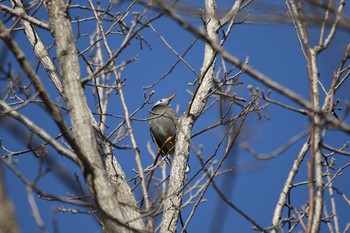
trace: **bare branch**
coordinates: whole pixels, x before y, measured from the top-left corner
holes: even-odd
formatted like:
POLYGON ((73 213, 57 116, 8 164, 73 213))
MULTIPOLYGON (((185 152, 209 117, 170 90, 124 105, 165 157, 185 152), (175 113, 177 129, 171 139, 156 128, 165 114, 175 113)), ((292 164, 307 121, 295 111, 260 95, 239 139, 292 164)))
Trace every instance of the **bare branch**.
POLYGON ((80 71, 77 51, 75 47, 75 41, 70 24, 69 17, 65 13, 66 6, 64 1, 45 1, 45 5, 48 11, 50 19, 50 23, 57 48, 57 54, 60 64, 62 72, 63 87, 65 91, 65 94, 70 111, 70 117, 77 147, 73 149, 80 154, 79 158, 81 159, 86 181, 87 181, 90 190, 93 194, 98 208, 103 216, 102 220, 106 232, 128 232, 122 213, 120 209, 120 204, 116 198, 103 166, 102 161, 99 155, 95 138, 95 132, 93 128, 93 123, 87 105, 83 89, 80 82, 80 71))
MULTIPOLYGON (((195 121, 201 114, 205 106, 207 95, 211 91, 213 84, 213 78, 215 67, 215 52, 208 43, 205 43, 204 58, 201 73, 202 77, 191 102, 190 103, 186 112, 179 120, 178 133, 177 133, 174 159, 170 176, 169 186, 167 192, 167 197, 164 202, 163 215, 160 233, 171 232, 176 232, 182 197, 183 183, 185 175, 185 170, 187 163, 189 154, 190 138, 188 137, 191 133, 192 128, 195 121)), ((211 42, 215 44, 218 44, 218 34, 217 29, 219 25, 216 15, 216 4, 215 0, 206 0, 205 2, 206 8, 205 16, 206 29, 211 42)), ((175 14, 171 9, 162 2, 158 0, 157 4, 167 11, 168 14, 175 14)))
MULTIPOLYGON (((15 8, 16 9, 13 9, 5 5, 1 4, 0 5, 0 10, 7 12, 15 16, 16 16, 24 21, 26 21, 38 26, 44 29, 49 30, 50 30, 49 24, 48 23, 28 15, 23 11, 19 11, 15 8)), ((22 7, 22 3, 21 3, 17 0, 15 0, 17 6, 17 4, 22 7)))
POLYGON ((280 223, 282 212, 287 200, 287 196, 288 196, 292 187, 293 181, 306 154, 310 147, 309 140, 309 138, 303 145, 303 146, 298 155, 298 156, 294 162, 285 183, 276 206, 274 212, 272 220, 272 226, 273 228, 271 232, 276 233, 281 226, 280 223))
POLYGON ((70 159, 78 164, 79 164, 79 161, 76 155, 70 150, 64 147, 54 139, 45 131, 36 125, 29 119, 25 116, 21 114, 7 105, 4 101, 0 101, 0 108, 4 111, 0 113, 2 114, 0 115, 6 115, 10 116, 24 124, 30 131, 36 134, 49 144, 54 148, 58 151, 57 152, 68 157, 70 159))

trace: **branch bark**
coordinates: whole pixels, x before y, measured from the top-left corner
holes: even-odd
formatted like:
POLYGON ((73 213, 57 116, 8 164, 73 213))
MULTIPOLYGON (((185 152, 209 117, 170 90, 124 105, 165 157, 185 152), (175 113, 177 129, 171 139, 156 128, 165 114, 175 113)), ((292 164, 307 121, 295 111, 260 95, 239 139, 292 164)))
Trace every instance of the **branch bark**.
MULTIPOLYGON (((216 53, 210 44, 205 43, 204 59, 201 71, 201 79, 192 100, 189 105, 186 112, 182 116, 179 121, 178 131, 176 139, 175 153, 171 171, 169 184, 163 210, 163 215, 160 232, 163 233, 172 232, 176 232, 177 228, 177 223, 179 216, 183 194, 183 184, 185 176, 185 172, 189 155, 189 151, 191 142, 190 137, 193 126, 196 120, 201 114, 205 106, 207 99, 207 97, 213 85, 213 77, 216 63, 215 60, 216 53)), ((216 13, 216 0, 206 0, 205 3, 206 10, 205 14, 206 32, 212 43, 217 44, 218 42, 218 30, 219 25, 216 13)), ((158 4, 164 8, 165 7, 163 3, 159 1, 158 4)))
MULTIPOLYGON (((125 203, 121 205, 123 217, 129 223, 131 227, 140 230, 145 229, 145 225, 138 210, 135 198, 126 179, 126 177, 121 167, 113 155, 112 149, 109 145, 109 142, 105 140, 99 129, 97 124, 89 111, 89 114, 93 123, 95 133, 95 137, 97 141, 98 150, 115 194, 120 203, 125 203)), ((31 25, 32 21, 27 20, 27 14, 20 0, 11 0, 14 8, 13 13, 24 18, 20 21, 23 26, 24 31, 28 39, 32 46, 34 52, 38 59, 45 69, 52 82, 63 99, 66 100, 63 90, 61 77, 56 68, 40 36, 33 25, 31 25)), ((73 152, 66 151, 63 154, 71 158, 75 159, 76 163, 79 164, 73 152)), ((48 142, 56 145, 55 149, 60 148, 59 144, 49 140, 48 142)), ((44 135, 46 140, 50 138, 49 135, 44 135)), ((37 130, 32 132, 37 133, 37 130)), ((61 153, 60 150, 57 151, 61 153)))
POLYGON ((288 194, 289 194, 292 187, 293 181, 299 170, 299 168, 304 158, 310 147, 309 138, 303 145, 296 159, 293 164, 290 172, 284 186, 274 211, 272 222, 272 228, 271 233, 277 233, 280 226, 280 222, 282 214, 283 209, 285 206, 288 194))
MULTIPOLYGON (((311 172, 315 172, 315 185, 316 191, 309 194, 314 195, 315 199, 313 217, 309 216, 312 221, 312 225, 310 226, 308 221, 308 226, 307 231, 310 227, 311 231, 309 232, 317 232, 319 231, 322 214, 323 196, 323 175, 322 166, 321 141, 321 121, 320 116, 316 114, 312 114, 311 118, 313 125, 313 129, 311 135, 311 156, 310 160, 314 159, 314 167, 310 167, 311 172)), ((317 55, 314 49, 309 49, 308 63, 308 67, 311 89, 311 101, 314 109, 319 109, 320 107, 318 84, 319 79, 318 76, 319 75, 317 67, 317 55)), ((313 185, 313 179, 309 178, 310 185, 313 185)), ((310 203, 313 198, 310 197, 310 203)), ((311 208, 311 202, 310 204, 310 210, 311 208)))
POLYGON ((50 57, 48 52, 44 44, 39 35, 32 24, 33 22, 27 20, 28 16, 22 3, 20 0, 12 0, 11 2, 13 6, 15 12, 24 18, 20 21, 23 26, 26 35, 29 41, 33 48, 35 54, 47 72, 47 73, 60 95, 63 97, 63 90, 62 85, 59 74, 56 70, 54 63, 50 57))
POLYGON ((49 15, 51 28, 56 45, 58 59, 60 63, 62 74, 63 87, 69 110, 75 140, 79 151, 74 151, 81 156, 82 165, 82 169, 89 188, 94 198, 96 205, 102 217, 102 221, 105 232, 128 232, 129 230, 123 218, 120 205, 114 193, 106 173, 101 159, 98 152, 98 148, 95 137, 95 132, 93 128, 93 122, 87 104, 82 86, 80 82, 80 71, 77 51, 75 47, 75 40, 70 23, 69 17, 67 13, 67 7, 63 0, 56 0, 54 1, 48 0, 44 2, 49 15))
POLYGON ((241 60, 231 54, 219 45, 213 42, 206 33, 196 28, 188 23, 179 15, 174 12, 170 7, 165 5, 158 1, 158 4, 166 13, 168 15, 187 31, 200 38, 208 44, 225 60, 241 69, 246 73, 256 80, 262 83, 268 87, 285 96, 297 104, 303 107, 307 110, 321 116, 329 126, 340 129, 350 135, 350 126, 343 121, 334 118, 320 111, 320 109, 314 109, 312 104, 300 95, 288 88, 271 79, 262 73, 258 71, 241 60))

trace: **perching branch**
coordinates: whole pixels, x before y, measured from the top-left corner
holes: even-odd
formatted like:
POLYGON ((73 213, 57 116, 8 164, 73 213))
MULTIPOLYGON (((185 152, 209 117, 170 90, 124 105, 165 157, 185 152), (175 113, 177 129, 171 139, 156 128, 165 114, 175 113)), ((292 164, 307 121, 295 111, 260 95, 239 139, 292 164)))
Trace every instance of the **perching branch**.
MULTIPOLYGON (((191 142, 189 136, 191 133, 193 125, 204 109, 207 100, 207 96, 211 91, 213 84, 213 77, 215 69, 215 61, 216 51, 206 42, 204 52, 204 58, 201 73, 201 79, 186 112, 182 116, 179 121, 178 131, 176 139, 175 153, 171 171, 169 185, 167 191, 163 209, 163 215, 160 233, 172 232, 176 232, 183 192, 183 184, 185 176, 185 171, 188 159, 190 146, 191 142)), ((204 17, 206 25, 206 32, 211 41, 216 44, 218 43, 218 31, 217 29, 219 25, 216 13, 216 0, 206 0, 205 3, 206 8, 204 17)), ((159 1, 157 3, 166 10, 171 10, 163 2, 159 1)))

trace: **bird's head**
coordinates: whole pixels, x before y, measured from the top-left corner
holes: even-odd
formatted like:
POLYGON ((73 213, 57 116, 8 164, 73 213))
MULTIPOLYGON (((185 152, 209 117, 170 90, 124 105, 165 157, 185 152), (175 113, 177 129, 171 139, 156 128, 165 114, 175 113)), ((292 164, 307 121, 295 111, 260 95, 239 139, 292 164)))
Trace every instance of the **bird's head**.
POLYGON ((171 95, 170 97, 158 100, 154 105, 154 107, 159 105, 163 105, 165 106, 169 105, 170 101, 177 95, 175 94, 171 95))

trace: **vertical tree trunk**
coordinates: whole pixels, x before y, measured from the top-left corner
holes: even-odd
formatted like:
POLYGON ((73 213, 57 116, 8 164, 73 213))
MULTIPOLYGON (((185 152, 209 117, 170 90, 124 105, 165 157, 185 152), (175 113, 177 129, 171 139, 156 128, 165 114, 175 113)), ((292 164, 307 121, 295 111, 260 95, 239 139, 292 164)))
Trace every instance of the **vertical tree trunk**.
MULTIPOLYGON (((215 51, 210 44, 205 43, 204 59, 201 71, 201 79, 192 100, 189 104, 188 108, 179 121, 178 131, 176 141, 175 153, 170 176, 170 180, 166 198, 164 203, 162 224, 161 225, 161 233, 176 232, 178 219, 180 213, 183 194, 183 184, 185 176, 185 172, 189 155, 191 133, 194 122, 201 114, 205 106, 207 100, 206 98, 212 88, 213 82, 213 76, 215 69, 215 51)), ((205 19, 207 34, 213 43, 217 44, 218 40, 218 20, 216 14, 216 0, 205 0, 206 11, 205 12, 205 19)))

